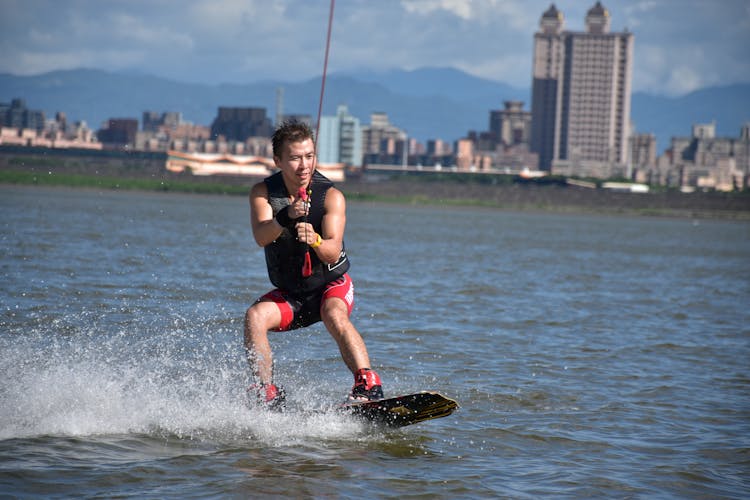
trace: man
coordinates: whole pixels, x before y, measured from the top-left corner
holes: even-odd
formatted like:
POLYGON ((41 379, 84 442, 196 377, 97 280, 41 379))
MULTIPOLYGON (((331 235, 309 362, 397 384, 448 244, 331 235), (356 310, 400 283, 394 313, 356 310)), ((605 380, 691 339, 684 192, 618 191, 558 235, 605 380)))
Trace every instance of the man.
POLYGON ((251 221, 254 238, 264 248, 269 277, 276 288, 258 299, 246 312, 244 338, 255 381, 251 389, 260 402, 272 408, 284 405, 284 391, 274 383, 272 354, 268 336, 268 331, 286 331, 308 326, 321 320, 337 344, 343 360, 354 376, 354 384, 349 399, 354 400, 370 400, 383 398, 380 378, 370 367, 370 362, 364 341, 349 319, 353 305, 353 285, 348 273, 349 263, 343 243, 346 217, 344 196, 326 177, 316 171, 316 154, 312 131, 306 124, 293 121, 285 123, 276 130, 272 140, 274 163, 281 170, 252 187, 250 194, 251 221))

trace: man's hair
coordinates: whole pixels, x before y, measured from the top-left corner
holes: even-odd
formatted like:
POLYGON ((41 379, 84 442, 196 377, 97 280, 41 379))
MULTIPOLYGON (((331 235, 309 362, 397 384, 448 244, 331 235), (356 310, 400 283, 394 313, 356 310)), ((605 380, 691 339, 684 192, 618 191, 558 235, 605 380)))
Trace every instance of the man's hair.
POLYGON ((309 139, 314 140, 313 132, 310 126, 303 122, 296 120, 290 120, 282 123, 275 131, 272 138, 272 143, 273 155, 281 158, 284 147, 286 143, 299 142, 309 139))

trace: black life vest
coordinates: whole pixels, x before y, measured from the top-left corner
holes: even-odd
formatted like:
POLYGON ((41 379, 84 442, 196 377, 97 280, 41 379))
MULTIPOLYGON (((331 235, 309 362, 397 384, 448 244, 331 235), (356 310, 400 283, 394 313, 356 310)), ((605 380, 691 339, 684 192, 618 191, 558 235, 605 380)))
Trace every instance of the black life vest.
MULTIPOLYGON (((269 278, 273 285, 280 289, 300 295, 319 290, 330 282, 340 277, 348 270, 350 265, 343 243, 339 259, 334 265, 321 262, 313 249, 309 249, 313 273, 308 277, 303 277, 302 271, 308 247, 305 243, 300 243, 288 228, 284 228, 276 240, 264 248, 269 278)), ((322 220, 325 213, 324 204, 327 190, 335 185, 327 178, 315 170, 311 184, 307 189, 311 191, 309 200, 311 204, 307 220, 318 234, 322 234, 322 220)), ((278 211, 289 206, 289 194, 284 183, 281 171, 264 179, 268 193, 268 199, 275 216, 278 211)))

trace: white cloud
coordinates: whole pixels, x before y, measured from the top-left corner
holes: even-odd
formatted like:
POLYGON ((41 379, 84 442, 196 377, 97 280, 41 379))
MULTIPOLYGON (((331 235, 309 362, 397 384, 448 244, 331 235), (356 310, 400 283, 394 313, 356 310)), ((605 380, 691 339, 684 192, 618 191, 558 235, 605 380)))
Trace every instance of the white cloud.
POLYGON ((675 94, 683 94, 693 91, 702 87, 705 82, 706 78, 692 67, 686 65, 684 66, 675 66, 670 68, 667 81, 667 87, 675 94))
POLYGON ((407 13, 423 15, 428 15, 438 11, 444 11, 463 19, 468 20, 472 18, 472 3, 461 0, 403 0, 402 5, 407 13))
MULTIPOLYGON (((301 0, 187 0, 177 3, 165 0, 98 1, 0 0, 0 72, 29 74, 84 65, 110 70, 133 69, 179 80, 209 82, 241 82, 269 79, 303 80, 321 74, 328 17, 328 2, 301 0)), ((344 71, 360 68, 379 69, 454 66, 475 75, 525 87, 530 84, 533 35, 551 0, 350 0, 336 3, 329 71, 344 71)), ((628 28, 635 33, 634 90, 674 94, 709 84, 750 81, 750 3, 746 0, 637 0, 626 2, 606 0, 602 3, 611 11, 613 31, 628 28)), ((586 12, 595 1, 559 0, 554 3, 564 13, 566 30, 582 31, 586 12)))
POLYGON ((625 21, 624 25, 628 27, 631 31, 637 29, 642 23, 642 18, 654 15, 653 12, 657 6, 657 2, 654 0, 640 0, 628 4, 624 6, 625 21))
POLYGON ((520 88, 530 86, 532 79, 530 64, 525 54, 517 53, 504 54, 500 57, 488 59, 476 64, 463 64, 459 61, 455 66, 465 72, 476 76, 497 81, 501 81, 520 88))

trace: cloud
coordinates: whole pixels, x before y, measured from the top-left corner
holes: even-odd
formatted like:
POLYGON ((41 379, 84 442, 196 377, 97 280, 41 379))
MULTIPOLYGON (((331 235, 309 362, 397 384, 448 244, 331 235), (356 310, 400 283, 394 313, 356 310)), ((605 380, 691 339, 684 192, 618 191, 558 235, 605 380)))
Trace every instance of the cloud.
POLYGON ((653 13, 657 7, 657 3, 656 0, 641 0, 625 5, 623 11, 625 15, 625 26, 629 27, 632 31, 641 25, 643 17, 653 15, 653 13))
POLYGON ((688 66, 676 66, 671 68, 667 76, 667 84, 673 93, 678 94, 686 93, 700 88, 705 82, 700 73, 695 70, 695 68, 688 66))
POLYGON ((750 81, 750 56, 747 49, 750 45, 750 4, 744 0, 724 0, 717 2, 663 0, 656 3, 651 1, 637 2, 625 10, 627 19, 636 26, 635 35, 633 87, 638 90, 675 95, 680 95, 707 86, 750 81))
MULTIPOLYGON (((183 81, 209 83, 237 83, 272 79, 300 81, 321 75, 328 18, 328 2, 301 0, 187 0, 177 3, 167 0, 66 0, 0 0, 0 72, 27 74, 84 66, 112 70, 134 70, 183 81)), ((455 67, 479 77, 502 81, 521 87, 530 86, 533 35, 550 0, 349 0, 336 3, 329 71, 408 69, 423 67, 455 67)), ((746 0, 637 0, 626 2, 607 0, 602 3, 610 10, 613 31, 628 29, 635 33, 633 89, 657 93, 678 94, 708 85, 750 81, 750 3, 746 0)), ((583 31, 585 14, 595 1, 559 0, 554 3, 563 12, 566 30, 583 31)))
POLYGON ((437 11, 445 11, 460 18, 467 20, 472 18, 472 3, 460 0, 403 0, 402 4, 405 11, 408 13, 427 15, 431 14, 437 11))

